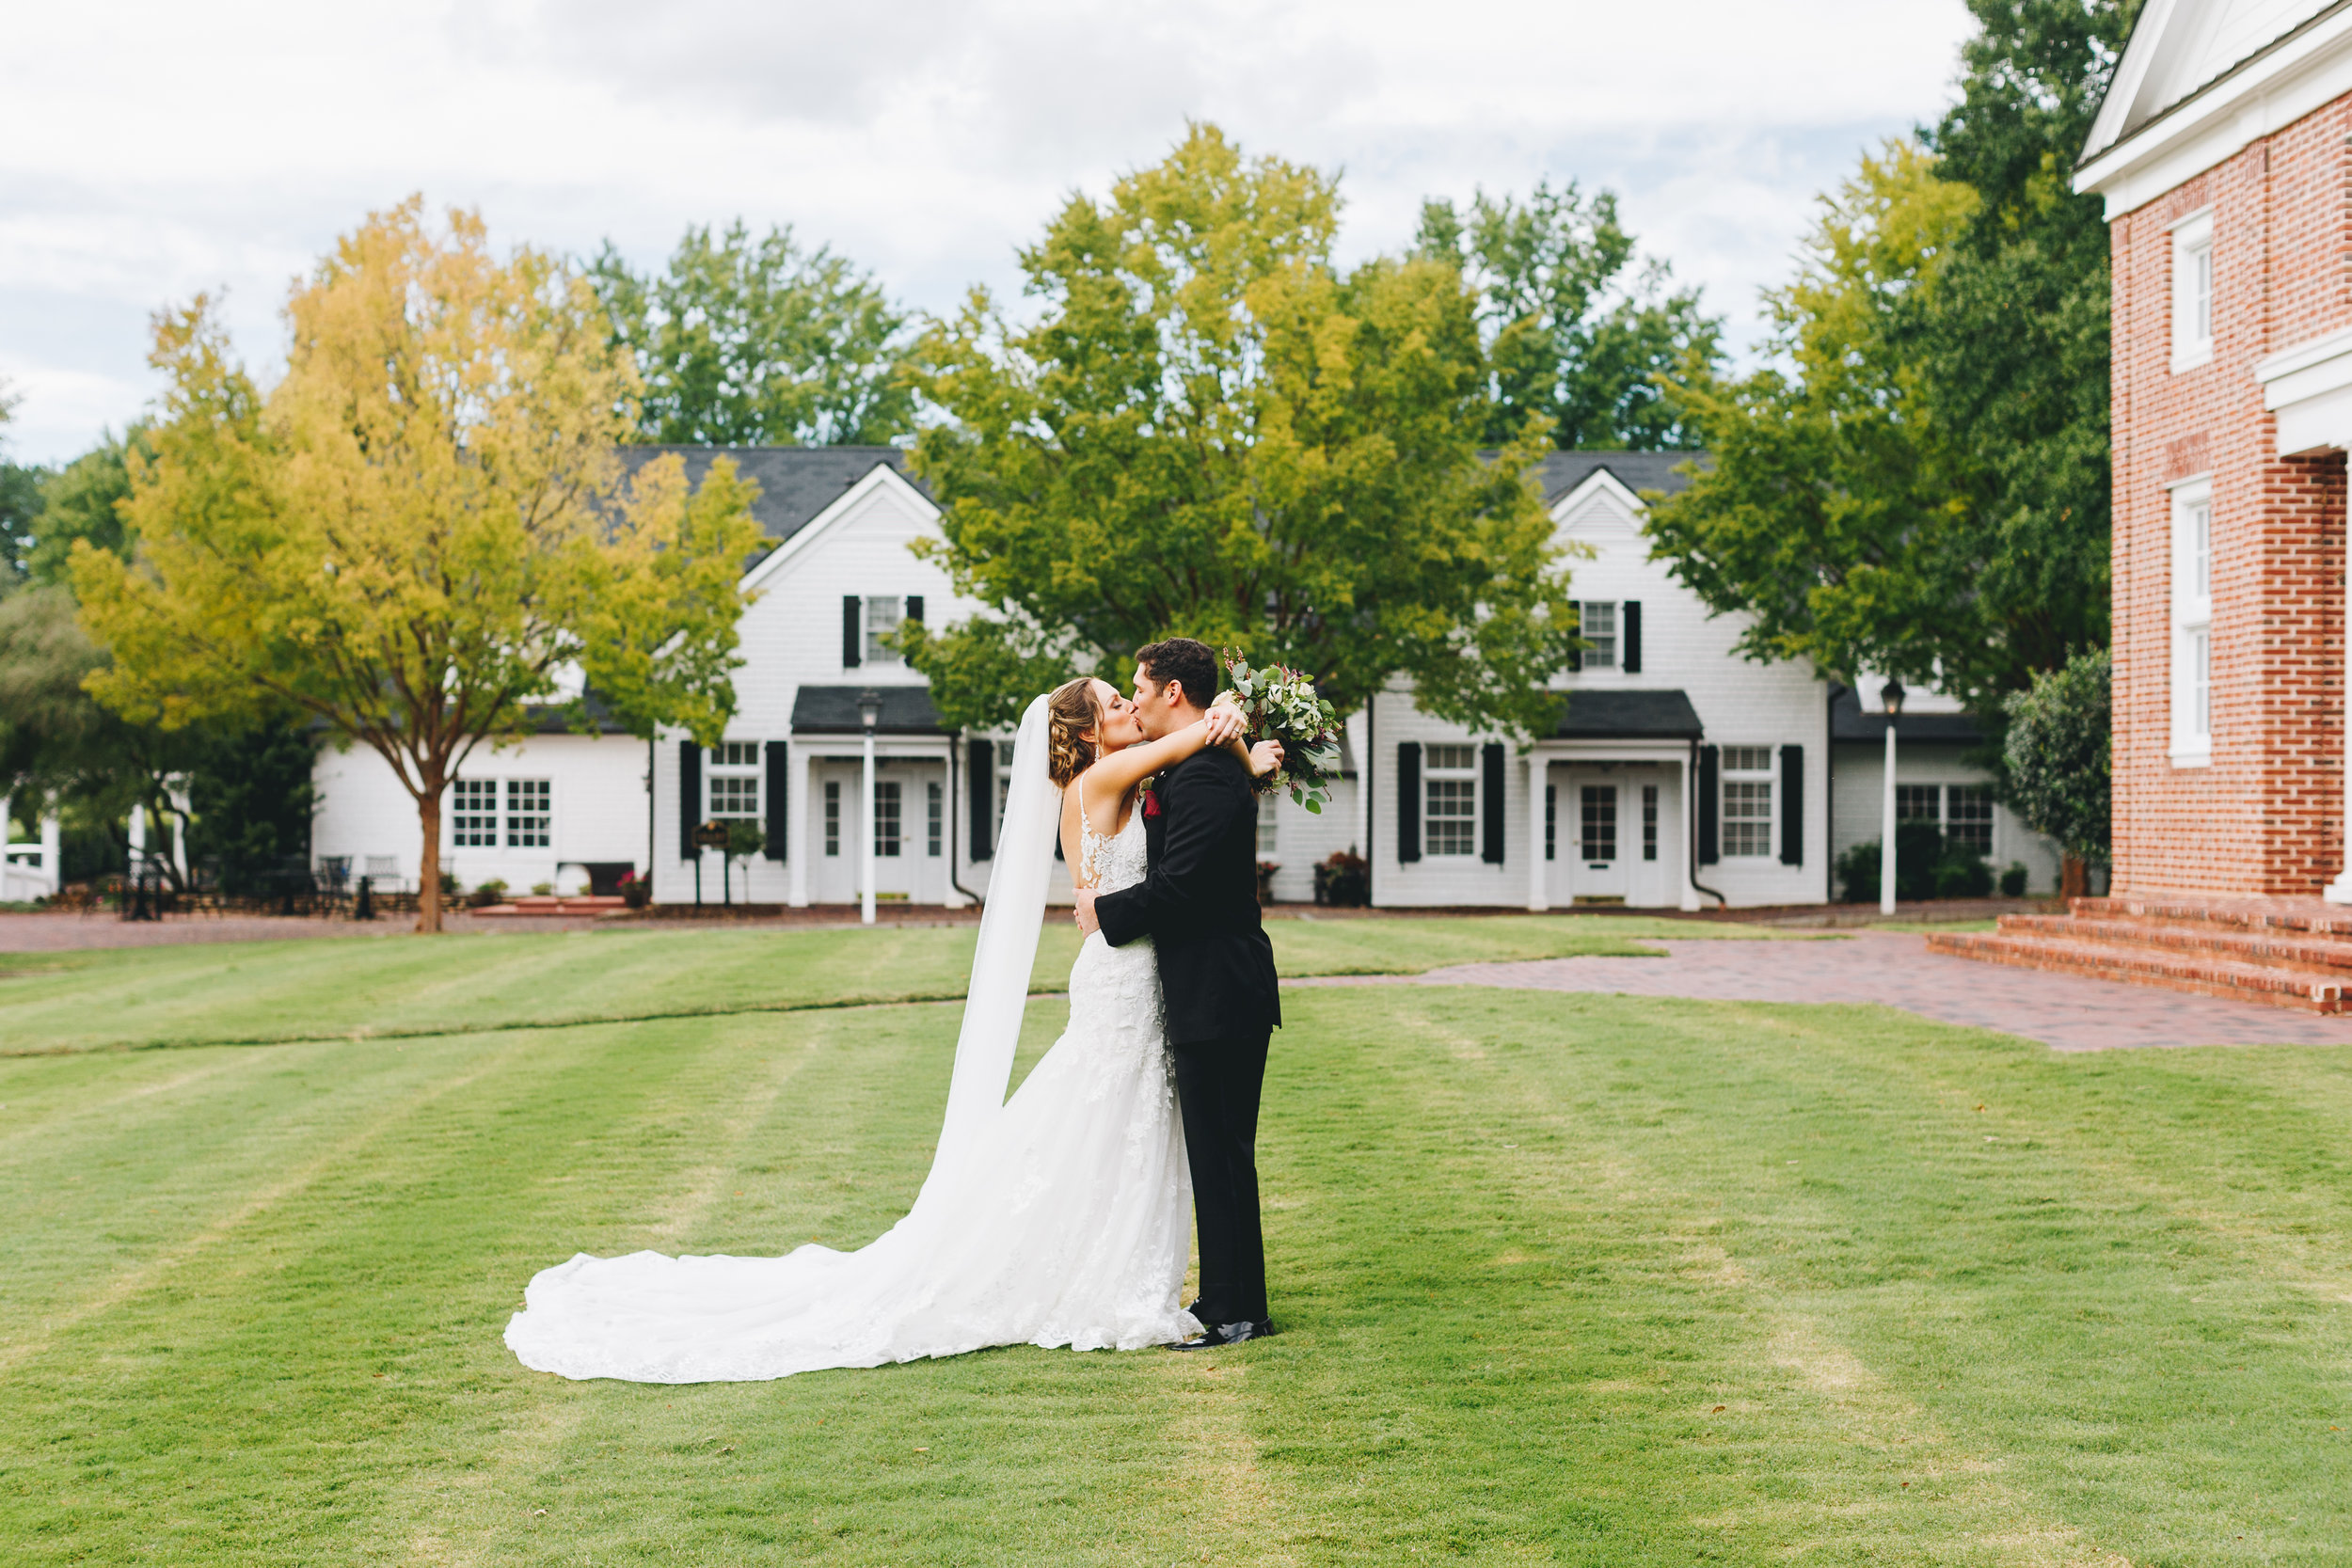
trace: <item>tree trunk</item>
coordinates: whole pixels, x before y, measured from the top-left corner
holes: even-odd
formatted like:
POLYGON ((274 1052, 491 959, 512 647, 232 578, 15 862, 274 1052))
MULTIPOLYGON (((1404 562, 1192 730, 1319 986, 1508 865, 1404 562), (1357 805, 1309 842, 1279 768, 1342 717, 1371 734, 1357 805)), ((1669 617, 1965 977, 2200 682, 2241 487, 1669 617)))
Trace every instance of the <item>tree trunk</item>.
POLYGON ((2064 853, 2061 858, 2060 896, 2069 900, 2088 896, 2088 863, 2084 857, 2072 853, 2064 853))
POLYGON ((442 909, 440 869, 440 832, 445 783, 437 772, 426 775, 419 800, 420 819, 422 837, 417 933, 439 933, 442 929, 442 909))

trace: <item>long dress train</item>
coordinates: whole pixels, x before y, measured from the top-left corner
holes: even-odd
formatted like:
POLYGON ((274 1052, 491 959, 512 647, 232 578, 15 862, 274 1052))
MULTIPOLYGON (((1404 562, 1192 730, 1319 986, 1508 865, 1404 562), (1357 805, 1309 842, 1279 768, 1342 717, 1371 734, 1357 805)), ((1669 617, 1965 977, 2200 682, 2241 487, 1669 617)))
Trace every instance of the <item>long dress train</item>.
MULTIPOLYGON (((652 1383, 766 1380, 823 1368, 868 1367, 1007 1344, 1130 1349, 1168 1342, 1200 1331, 1179 1302, 1190 1237, 1190 1188, 1154 958, 1148 941, 1115 949, 1089 935, 1070 975, 1070 1025, 1002 1110, 983 1118, 963 1157, 926 1184, 911 1213, 867 1247, 846 1253, 809 1243, 782 1258, 669 1257, 648 1251, 606 1259, 581 1254, 533 1277, 504 1340, 526 1366, 577 1379, 603 1377, 652 1383)), ((1082 829, 1082 857, 1104 889, 1131 886, 1146 873, 1141 811, 1108 839, 1082 829)))

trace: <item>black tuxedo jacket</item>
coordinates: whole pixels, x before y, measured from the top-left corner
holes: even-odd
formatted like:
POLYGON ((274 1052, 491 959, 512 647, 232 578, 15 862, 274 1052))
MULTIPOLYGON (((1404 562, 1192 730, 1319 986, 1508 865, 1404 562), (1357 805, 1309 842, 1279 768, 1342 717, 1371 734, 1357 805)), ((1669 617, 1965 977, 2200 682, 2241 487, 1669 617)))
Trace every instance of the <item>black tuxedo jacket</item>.
POLYGON ((1259 1034, 1280 1023, 1278 983, 1269 941, 1263 930, 1256 893, 1256 801, 1248 769, 1229 750, 1204 750, 1160 776, 1154 787, 1161 812, 1145 819, 1151 867, 1143 883, 1099 896, 1094 907, 1105 941, 1117 947, 1148 934, 1153 939, 1165 999, 1169 1042, 1176 1045, 1259 1034))

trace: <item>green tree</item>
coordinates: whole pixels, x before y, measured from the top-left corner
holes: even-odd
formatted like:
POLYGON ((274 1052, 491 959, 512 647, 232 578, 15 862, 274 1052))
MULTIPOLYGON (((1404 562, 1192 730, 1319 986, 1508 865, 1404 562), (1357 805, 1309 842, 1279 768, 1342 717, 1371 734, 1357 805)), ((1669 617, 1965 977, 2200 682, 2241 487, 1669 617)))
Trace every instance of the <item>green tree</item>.
POLYGON ((146 454, 133 460, 128 562, 79 540, 72 569, 84 620, 113 661, 86 679, 100 701, 133 721, 177 728, 291 708, 378 752, 416 801, 421 840, 420 929, 439 929, 440 814, 448 784, 480 743, 521 735, 572 667, 638 735, 674 724, 714 741, 732 705, 740 561, 761 542, 746 486, 723 461, 691 495, 675 456, 644 467, 623 492, 614 444, 624 436, 636 381, 626 351, 610 346, 589 285, 552 257, 527 249, 496 259, 477 214, 453 213, 446 235, 431 232, 414 198, 346 236, 291 299, 288 370, 265 399, 237 364, 205 301, 159 318, 154 361, 169 386, 146 454))
POLYGON ((912 427, 913 395, 899 376, 898 345, 905 319, 869 277, 826 247, 803 252, 786 227, 755 241, 739 220, 715 238, 709 227, 689 228, 662 275, 633 272, 609 240, 586 272, 612 323, 612 341, 634 355, 644 384, 638 436, 650 442, 693 444, 883 444, 912 427))
POLYGON ((144 424, 135 424, 123 436, 103 434, 99 445, 48 476, 25 555, 26 573, 37 582, 62 583, 69 579, 72 547, 78 539, 117 556, 126 555, 126 529, 119 509, 131 494, 129 456, 142 438, 144 424))
POLYGON ((1573 644, 1563 555, 1525 471, 1547 443, 1533 420, 1497 462, 1482 461, 1489 370, 1458 267, 1427 258, 1376 259, 1343 274, 1330 259, 1340 202, 1334 179, 1273 158, 1248 159, 1214 127, 1200 125, 1161 164, 1120 179, 1104 202, 1074 196, 1020 261, 1041 308, 1025 325, 1009 325, 982 292, 919 344, 919 386, 951 419, 921 432, 914 462, 944 511, 937 558, 991 612, 950 628, 912 628, 906 645, 951 723, 1003 723, 1027 696, 1073 670, 1122 679, 1133 648, 1181 633, 1307 671, 1344 712, 1397 673, 1411 677, 1425 709, 1497 730, 1529 730, 1551 718, 1546 683, 1573 644))
POLYGON ((2071 895, 2082 893, 2081 864, 2107 863, 2110 841, 2111 663, 2107 650, 2081 652, 2058 670, 2037 674, 2029 689, 2011 694, 2007 701, 2006 768, 2010 801, 2027 825, 2056 840, 2068 860, 2061 887, 2071 895))
POLYGON ((1946 439, 1922 391, 1920 372, 1893 346, 1904 313, 1934 296, 1944 269, 1977 204, 1973 191, 1937 178, 1933 156, 1910 140, 1895 140, 1864 159, 1859 172, 1824 201, 1795 281, 1767 296, 1774 362, 1735 381, 1692 380, 1673 394, 1706 437, 1713 459, 1679 495, 1656 499, 1648 519, 1655 551, 1713 610, 1745 616, 1739 646, 1756 659, 1799 659, 1850 679, 1867 667, 1973 699, 2021 679, 2003 604, 1979 593, 1988 539, 1967 503, 1968 455, 1946 439))
POLYGON ((1722 320, 1703 313, 1697 290, 1673 290, 1670 268, 1661 261, 1637 261, 1635 241, 1619 221, 1615 194, 1603 189, 1586 198, 1573 181, 1558 192, 1540 181, 1524 202, 1477 192, 1466 215, 1443 198, 1425 201, 1416 245, 1419 254, 1457 261, 1479 294, 1481 329, 1490 362, 1491 403, 1485 438, 1498 447, 1517 438, 1531 417, 1540 419, 1563 450, 1677 450, 1698 446, 1697 436, 1659 382, 1710 372, 1721 360, 1722 320))
MULTIPOLYGON (((24 580, 27 574, 26 556, 31 546, 35 521, 40 512, 46 471, 38 466, 22 465, 0 454, 0 594, 24 580)), ((18 399, 8 392, 6 382, 0 382, 0 430, 11 420, 18 399)), ((0 824, 0 841, 6 838, 6 824, 0 824)))
POLYGON ((1981 30, 1963 49, 1963 101, 1915 146, 1890 143, 1828 200, 1796 282, 1772 299, 1778 362, 1732 383, 1696 377, 1675 392, 1714 458, 1711 471, 1651 514, 1659 555, 1714 609, 1755 617, 1742 646, 1756 657, 1802 657, 1843 676, 1868 665, 1952 692, 1996 736, 2006 696, 2106 635, 2108 305, 2106 235, 2097 200, 2072 197, 2065 183, 2136 11, 2135 0, 1970 0, 1981 30))

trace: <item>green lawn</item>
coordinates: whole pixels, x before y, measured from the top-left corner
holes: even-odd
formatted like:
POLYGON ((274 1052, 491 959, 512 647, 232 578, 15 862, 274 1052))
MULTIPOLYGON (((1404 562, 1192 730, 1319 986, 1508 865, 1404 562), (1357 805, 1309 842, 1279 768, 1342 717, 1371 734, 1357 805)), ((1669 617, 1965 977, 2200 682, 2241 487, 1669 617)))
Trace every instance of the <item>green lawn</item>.
MULTIPOLYGON (((581 1386, 522 1370, 498 1340, 529 1274, 579 1249, 772 1252, 810 1238, 854 1245, 902 1212, 923 1171, 953 1048, 955 1007, 918 1005, 169 1052, 85 1052, 0 1059, 0 1562, 43 1563, 1350 1564, 1362 1562, 2331 1564, 2352 1560, 2352 1056, 2302 1047, 2067 1055, 1882 1009, 1723 1005, 1470 990, 1293 990, 1273 1060, 1262 1143, 1279 1338, 1208 1357, 1013 1351, 742 1386, 581 1386)), ((831 961, 867 976, 887 936, 856 933, 831 961)), ((1038 1001, 1025 1061, 1057 1028, 1062 1005, 1038 1001)), ((270 952, 209 950, 262 978, 270 952)), ((362 970, 397 943, 339 945, 362 970)))
MULTIPOLYGON (((624 928, 578 932, 346 939, 0 956, 0 1053, 421 1035, 559 1023, 633 1021, 962 995, 975 940, 974 927, 777 930, 624 928)), ((1768 937, 1760 928, 1632 917, 1511 917, 1270 922, 1279 963, 1288 975, 1413 972, 1467 960, 1655 953, 1644 937, 1768 937)), ((1080 942, 1065 916, 1046 925, 1034 976, 1040 990, 1061 988, 1080 942)))

